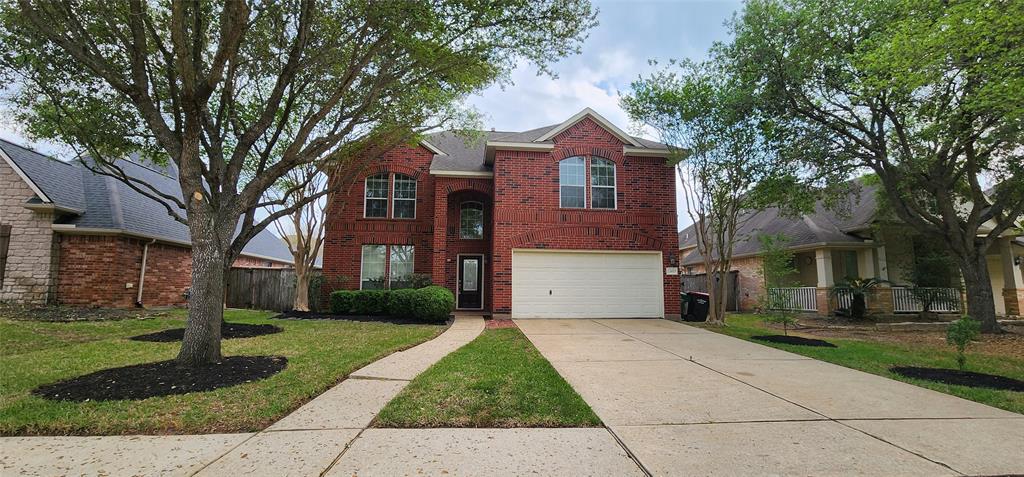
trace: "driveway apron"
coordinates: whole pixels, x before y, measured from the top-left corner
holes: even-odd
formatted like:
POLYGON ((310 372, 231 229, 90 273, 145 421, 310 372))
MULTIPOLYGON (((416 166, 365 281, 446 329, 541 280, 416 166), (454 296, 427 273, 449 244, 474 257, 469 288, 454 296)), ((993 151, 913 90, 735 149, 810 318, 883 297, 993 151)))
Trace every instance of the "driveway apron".
POLYGON ((1024 473, 1024 416, 886 378, 834 365, 668 320, 517 320, 517 324, 551 363, 586 400, 625 449, 651 475, 983 475, 1024 473))

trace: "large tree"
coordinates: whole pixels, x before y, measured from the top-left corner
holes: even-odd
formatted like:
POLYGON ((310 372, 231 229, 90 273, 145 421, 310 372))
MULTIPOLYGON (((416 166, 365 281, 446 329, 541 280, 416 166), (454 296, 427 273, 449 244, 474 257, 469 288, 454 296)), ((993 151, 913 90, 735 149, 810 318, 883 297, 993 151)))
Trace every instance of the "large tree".
POLYGON ((686 210, 693 222, 697 251, 703 260, 709 298, 708 323, 724 325, 727 275, 730 271, 734 245, 739 241, 753 239, 739 233, 744 222, 752 216, 748 212, 779 201, 784 184, 795 184, 785 162, 778 159, 777 152, 765 138, 771 137, 773 126, 752 107, 749 92, 728 73, 728 64, 716 61, 698 63, 690 61, 673 62, 663 69, 632 84, 632 91, 622 99, 622 104, 632 120, 653 128, 672 149, 681 181, 686 210))
POLYGON ((587 0, 508 0, 495 2, 258 0, 192 1, 19 0, 0 5, 0 45, 3 69, 18 118, 36 135, 69 143, 92 156, 97 171, 114 176, 165 206, 168 214, 189 227, 192 245, 192 279, 189 317, 178 363, 191 366, 220 361, 224 273, 248 241, 271 222, 326 194, 327 190, 281 206, 265 218, 256 215, 267 204, 264 193, 295 167, 372 156, 387 146, 411 140, 416 133, 463 116, 458 100, 504 78, 520 61, 527 60, 546 72, 549 61, 576 51, 595 17, 587 0), (123 173, 116 160, 136 151, 152 161, 171 161, 178 168, 180 191, 169 193, 123 173))
POLYGON ((986 332, 998 329, 985 253, 1009 228, 1018 226, 1024 207, 1024 2, 1009 0, 836 0, 822 3, 816 0, 750 0, 731 25, 736 38, 719 53, 733 63, 738 78, 750 87, 762 111, 786 126, 782 144, 814 172, 830 174, 869 170, 877 175, 895 215, 919 233, 940 238, 957 261, 966 287, 968 314, 981 321, 986 332), (982 182, 987 180, 996 187, 988 194, 982 182))

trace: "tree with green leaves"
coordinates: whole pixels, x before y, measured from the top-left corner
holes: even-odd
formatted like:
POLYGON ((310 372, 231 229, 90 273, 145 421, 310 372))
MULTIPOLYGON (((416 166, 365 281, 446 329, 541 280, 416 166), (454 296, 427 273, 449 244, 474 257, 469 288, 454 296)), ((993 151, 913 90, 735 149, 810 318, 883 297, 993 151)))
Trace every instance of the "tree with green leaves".
POLYGON ((799 160, 818 181, 838 180, 866 170, 876 174, 896 216, 921 234, 941 237, 960 269, 966 289, 968 314, 981 321, 984 332, 998 330, 985 253, 1008 229, 1019 228, 1024 204, 1024 3, 1016 0, 839 0, 822 3, 816 0, 750 0, 731 25, 735 39, 720 50, 720 58, 732 65, 738 80, 747 86, 762 113, 777 121, 779 145, 787 157, 799 160), (995 186, 988 192, 983 185, 983 177, 995 186))
POLYGON ((762 234, 757 237, 760 243, 761 274, 764 281, 765 293, 760 296, 758 300, 762 315, 766 322, 782 324, 784 329, 784 334, 788 335, 788 327, 796 323, 793 309, 794 307, 787 295, 773 291, 773 289, 790 287, 794 286, 795 281, 793 277, 798 273, 794 259, 795 253, 786 246, 789 239, 782 235, 768 235, 762 234))
POLYGON ((959 369, 963 371, 966 365, 966 358, 965 351, 970 342, 977 338, 980 330, 980 323, 967 315, 949 324, 947 331, 947 343, 955 346, 957 351, 956 361, 959 369))
POLYGON ((751 214, 743 214, 747 210, 761 208, 779 198, 780 193, 795 183, 765 138, 771 135, 772 124, 753 109, 749 93, 727 70, 727 65, 720 62, 673 61, 662 70, 633 83, 631 92, 622 99, 622 105, 634 122, 653 128, 670 147, 681 179, 686 209, 694 225, 697 250, 703 259, 709 297, 708 323, 725 324, 726 280, 717 278, 726 277, 730 270, 734 244, 749 237, 739 237, 738 229, 751 214))
POLYGON ((191 367, 219 361, 225 272, 248 241, 270 223, 329 193, 327 189, 296 201, 266 198, 266 192, 292 169, 314 163, 328 171, 337 164, 371 160, 396 144, 413 141, 418 133, 434 127, 460 124, 469 116, 459 100, 507 77, 512 68, 525 59, 547 73, 549 62, 577 51, 596 14, 587 0, 530 0, 427 2, 346 0, 330 2, 313 0, 221 0, 148 2, 141 0, 17 0, 0 5, 0 63, 14 115, 34 136, 58 140, 91 156, 90 168, 118 179, 165 206, 167 213, 189 227, 192 247, 192 278, 189 317, 177 363, 191 367), (175 164, 180 190, 170 193, 124 173, 117 160, 135 152, 145 160, 175 164), (256 212, 271 204, 279 208, 264 217, 256 212))

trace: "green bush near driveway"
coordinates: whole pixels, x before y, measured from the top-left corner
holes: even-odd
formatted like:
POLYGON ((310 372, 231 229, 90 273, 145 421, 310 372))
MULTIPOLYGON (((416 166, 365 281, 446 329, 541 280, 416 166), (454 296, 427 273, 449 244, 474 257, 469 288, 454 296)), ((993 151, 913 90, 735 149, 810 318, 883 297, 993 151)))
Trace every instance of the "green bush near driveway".
POLYGON ((393 352, 408 348, 437 336, 445 327, 433 325, 405 325, 337 320, 268 320, 275 313, 246 310, 227 310, 224 315, 229 322, 253 324, 271 323, 284 329, 281 333, 251 338, 223 340, 224 355, 278 355, 288 358, 287 368, 270 378, 212 391, 131 401, 75 402, 51 401, 29 394, 37 386, 109 368, 173 359, 181 344, 130 341, 128 337, 184 326, 185 310, 176 310, 165 317, 135 320, 60 323, 7 320, 0 314, 0 435, 85 435, 253 432, 262 429, 344 379, 351 372, 393 352))
POLYGON ((478 428, 549 427, 588 427, 600 425, 600 420, 583 400, 517 328, 487 330, 473 341, 443 358, 417 377, 380 412, 374 423, 374 427, 389 428, 474 427, 478 428))
POLYGON ((438 286, 428 286, 417 289, 377 290, 339 290, 331 294, 331 312, 340 315, 363 315, 376 316, 389 315, 399 317, 411 317, 426 322, 438 322, 446 320, 455 307, 454 295, 448 289, 438 286))

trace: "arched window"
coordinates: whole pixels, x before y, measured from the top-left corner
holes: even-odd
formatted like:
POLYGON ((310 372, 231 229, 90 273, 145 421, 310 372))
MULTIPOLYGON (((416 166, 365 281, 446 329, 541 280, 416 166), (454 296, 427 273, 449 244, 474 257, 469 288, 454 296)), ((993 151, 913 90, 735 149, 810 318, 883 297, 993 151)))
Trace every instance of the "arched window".
POLYGON ((394 188, 393 209, 392 218, 404 218, 411 219, 415 218, 416 200, 416 189, 417 183, 415 178, 402 174, 394 174, 394 188))
POLYGON ((474 201, 461 202, 460 209, 460 239, 482 239, 484 231, 483 216, 483 207, 482 203, 474 201))
POLYGON ((586 178, 585 159, 582 157, 571 157, 559 161, 559 168, 560 207, 567 208, 585 208, 586 204, 586 178))
POLYGON ((595 209, 616 209, 616 175, 615 164, 609 160, 598 157, 591 157, 591 207, 595 209))
POLYGON ((364 204, 364 217, 383 218, 387 218, 388 198, 388 177, 387 173, 382 173, 371 176, 368 176, 365 181, 364 204))

